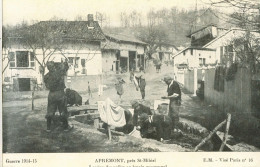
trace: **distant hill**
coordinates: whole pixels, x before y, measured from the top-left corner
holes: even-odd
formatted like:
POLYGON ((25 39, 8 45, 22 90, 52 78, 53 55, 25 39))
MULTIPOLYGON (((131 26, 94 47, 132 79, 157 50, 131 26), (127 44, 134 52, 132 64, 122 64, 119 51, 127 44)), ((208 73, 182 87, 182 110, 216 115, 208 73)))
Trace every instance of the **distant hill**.
MULTIPOLYGON (((150 14, 151 16, 150 20, 154 21, 155 25, 157 29, 158 33, 163 32, 162 38, 163 42, 171 43, 178 47, 181 46, 186 46, 190 44, 190 40, 187 35, 194 31, 210 24, 218 25, 220 27, 225 28, 229 28, 232 26, 226 21, 221 19, 220 12, 213 10, 209 8, 205 9, 201 9, 196 12, 192 10, 190 11, 174 9, 174 8, 170 10, 165 9, 160 11, 154 11, 150 14), (163 15, 160 13, 164 13, 163 15)), ((120 34, 134 36, 138 39, 143 41, 144 36, 149 30, 148 25, 140 25, 133 27, 129 25, 123 27, 102 27, 103 31, 107 33, 120 34)))

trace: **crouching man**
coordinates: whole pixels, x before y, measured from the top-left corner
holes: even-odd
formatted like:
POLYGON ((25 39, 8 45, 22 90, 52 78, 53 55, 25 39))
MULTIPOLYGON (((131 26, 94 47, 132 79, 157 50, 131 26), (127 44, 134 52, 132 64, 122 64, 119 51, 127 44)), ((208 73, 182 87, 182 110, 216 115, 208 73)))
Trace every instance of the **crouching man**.
MULTIPOLYGON (((47 120, 47 132, 50 132, 51 130, 52 123, 55 113, 57 109, 58 108, 61 118, 62 123, 63 125, 64 131, 68 131, 73 128, 68 123, 68 115, 66 99, 64 90, 65 88, 64 75, 68 69, 69 68, 60 68, 63 67, 67 67, 67 65, 61 66, 55 66, 55 63, 52 61, 48 62, 47 63, 47 67, 49 71, 44 77, 44 81, 46 86, 49 91, 48 98, 47 113, 45 117, 47 120)), ((68 62, 63 62, 66 63, 68 62)))
POLYGON ((152 115, 153 114, 150 108, 144 105, 139 103, 138 101, 134 100, 131 103, 131 104, 134 110, 133 119, 133 125, 136 127, 138 123, 138 117, 144 113, 148 115, 152 115))
POLYGON ((159 141, 165 141, 170 140, 171 137, 172 121, 170 117, 166 115, 155 114, 153 115, 148 115, 144 113, 142 114, 141 114, 139 118, 140 132, 142 137, 147 138, 154 138, 159 141), (156 134, 152 135, 150 130, 152 126, 153 127, 155 128, 155 133, 156 134))
POLYGON ((69 88, 66 88, 65 93, 67 100, 67 104, 68 106, 72 106, 74 105, 78 106, 82 105, 82 98, 78 92, 69 88))

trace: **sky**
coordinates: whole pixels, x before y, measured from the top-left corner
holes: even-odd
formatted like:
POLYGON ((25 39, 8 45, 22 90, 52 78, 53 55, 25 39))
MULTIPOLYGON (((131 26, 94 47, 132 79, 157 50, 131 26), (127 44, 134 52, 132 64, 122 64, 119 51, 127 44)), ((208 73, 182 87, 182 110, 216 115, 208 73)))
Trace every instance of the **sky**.
MULTIPOLYGON (((111 26, 120 26, 120 13, 123 12, 129 13, 134 10, 139 12, 146 13, 152 9, 153 10, 163 9, 164 8, 169 9, 173 7, 177 7, 181 9, 195 9, 196 0, 3 0, 3 25, 14 25, 23 21, 31 22, 34 21, 42 21, 49 20, 54 17, 60 18, 68 20, 74 20, 78 16, 87 16, 87 14, 94 14, 98 12, 104 13, 110 17, 111 26)), ((205 6, 201 0, 197 0, 198 8, 205 6)))

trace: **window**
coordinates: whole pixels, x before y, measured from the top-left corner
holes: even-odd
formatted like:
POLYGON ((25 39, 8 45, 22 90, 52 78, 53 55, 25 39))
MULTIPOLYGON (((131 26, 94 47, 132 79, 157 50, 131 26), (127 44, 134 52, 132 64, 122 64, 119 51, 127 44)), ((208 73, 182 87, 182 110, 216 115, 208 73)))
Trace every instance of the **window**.
POLYGON ((199 65, 205 65, 206 63, 206 58, 199 58, 199 65))
POLYGON ((28 56, 29 52, 27 51, 16 51, 16 67, 29 67, 29 54, 28 56))
POLYGON ((17 51, 15 52, 9 52, 8 55, 10 61, 9 68, 14 68, 18 67, 19 68, 26 68, 35 67, 35 54, 34 52, 24 51, 17 51))
MULTIPOLYGON (((81 59, 81 66, 84 67, 85 67, 85 59, 81 59)), ((107 63, 107 60, 106 61, 107 63)))
POLYGON ((76 57, 75 60, 75 68, 78 68, 79 66, 79 62, 80 58, 78 57, 76 57))
POLYGON ((233 45, 227 45, 229 46, 225 46, 225 55, 228 61, 233 62, 234 54, 233 49, 233 45))
POLYGON ((185 50, 183 53, 184 57, 186 53, 185 54, 185 50))
POLYGON ((220 49, 220 63, 223 63, 223 57, 224 53, 223 46, 221 46, 220 49))
POLYGON ((206 63, 206 59, 204 57, 203 59, 203 65, 207 64, 206 63))
POLYGON ((15 67, 15 53, 13 52, 8 52, 8 56, 10 63, 9 69, 10 68, 15 67))
POLYGON ((30 67, 35 67, 35 59, 34 61, 35 53, 34 52, 30 52, 30 67))
POLYGON ((202 65, 203 61, 202 63, 202 58, 199 58, 199 64, 202 65))
POLYGON ((69 66, 73 65, 73 59, 75 58, 71 57, 68 57, 68 64, 69 66))
MULTIPOLYGON (((68 65, 71 66, 75 66, 73 67, 78 68, 79 67, 79 63, 80 59, 79 57, 68 57, 68 65)), ((85 61, 85 59, 83 60, 82 58, 81 60, 81 66, 83 62, 82 61, 85 61)))
POLYGON ((191 55, 193 55, 193 49, 190 50, 191 55))

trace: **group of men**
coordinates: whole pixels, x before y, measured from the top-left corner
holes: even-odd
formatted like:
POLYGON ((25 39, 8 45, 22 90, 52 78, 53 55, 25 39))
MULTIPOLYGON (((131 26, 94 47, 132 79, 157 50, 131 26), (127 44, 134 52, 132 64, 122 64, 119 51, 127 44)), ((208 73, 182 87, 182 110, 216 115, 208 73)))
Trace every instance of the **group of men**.
MULTIPOLYGON (((157 133, 156 138, 159 140, 166 140, 170 139, 171 134, 171 130, 178 129, 177 124, 178 126, 179 117, 178 115, 179 111, 179 107, 181 104, 181 90, 179 85, 177 81, 172 78, 168 76, 163 79, 167 86, 167 96, 160 97, 163 99, 169 99, 169 110, 168 115, 162 114, 154 114, 150 109, 150 108, 137 102, 132 103, 133 109, 134 107, 133 124, 134 126, 140 129, 140 131, 143 137, 149 137, 149 126, 155 126, 157 133)), ((50 132, 52 129, 52 125, 54 120, 55 112, 58 110, 60 114, 60 118, 64 131, 68 131, 74 127, 70 126, 68 122, 68 113, 67 108, 68 100, 65 93, 65 87, 66 89, 64 78, 66 74, 69 67, 67 62, 57 63, 51 61, 47 63, 47 68, 49 71, 44 77, 44 81, 46 86, 49 90, 47 112, 46 116, 47 124, 47 132, 50 132)), ((141 69, 139 74, 134 76, 138 83, 143 100, 145 97, 145 87, 146 85, 144 75, 144 71, 145 70, 141 69)), ((160 113, 162 112, 163 108, 159 105, 158 109, 160 113)), ((82 98, 81 101, 82 104, 82 98)))
POLYGON ((150 108, 139 103, 140 102, 135 101, 131 102, 134 109, 133 123, 136 128, 140 130, 142 137, 151 138, 156 138, 156 139, 161 141, 165 140, 169 140, 171 137, 171 133, 174 129, 178 130, 179 114, 179 108, 181 104, 181 90, 179 85, 177 81, 176 81, 171 77, 168 76, 163 78, 164 81, 167 85, 167 96, 160 97, 163 99, 169 99, 169 110, 168 115, 162 114, 159 113, 164 113, 164 109, 160 104, 157 109, 158 113, 156 114, 151 112, 150 108), (149 132, 150 127, 155 127, 156 131, 155 135, 149 132))

